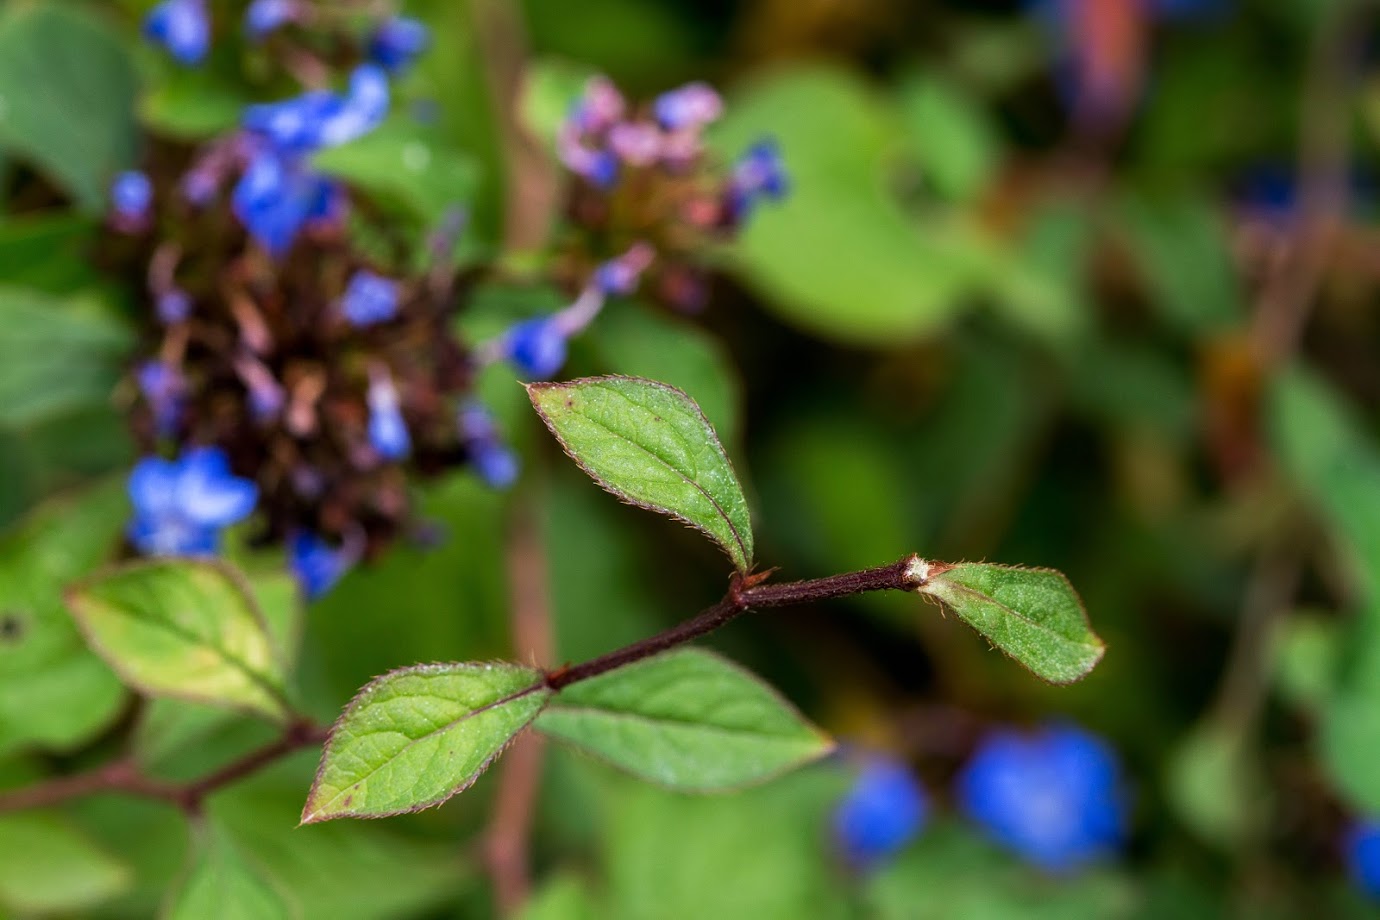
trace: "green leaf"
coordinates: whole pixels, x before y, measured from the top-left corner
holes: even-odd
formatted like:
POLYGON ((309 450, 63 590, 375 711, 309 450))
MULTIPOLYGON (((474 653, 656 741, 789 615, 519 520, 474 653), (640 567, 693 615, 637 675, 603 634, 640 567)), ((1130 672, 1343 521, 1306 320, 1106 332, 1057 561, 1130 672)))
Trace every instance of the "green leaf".
POLYGON ((97 213, 104 209, 108 182, 115 172, 133 162, 138 135, 133 113, 136 87, 134 67, 122 37, 100 17, 73 3, 6 4, 0 17, 0 152, 10 152, 34 164, 77 200, 85 211, 97 213))
POLYGON ((405 119, 395 119, 353 142, 320 151, 313 156, 313 164, 323 172, 341 178, 356 188, 381 200, 399 205, 429 227, 441 220, 452 207, 469 203, 476 193, 479 175, 478 167, 471 159, 440 143, 431 134, 405 119))
POLYGON ((590 890, 589 884, 580 876, 573 874, 563 874, 544 882, 541 886, 524 905, 519 916, 519 920, 596 920, 607 915, 590 890))
POLYGON ((942 601, 993 644, 1045 680, 1055 683, 1069 683, 1086 676, 1101 658, 1106 647, 1091 630, 1082 602, 1064 575, 1054 570, 1018 568, 967 562, 932 576, 919 590, 942 601))
POLYGON ((113 552, 128 510, 122 482, 111 480, 75 496, 44 504, 0 540, 0 676, 0 751, 34 745, 65 751, 82 743, 116 719, 127 695, 113 671, 85 645, 64 605, 62 593, 67 583, 90 572, 113 552))
POLYGON ((973 201, 986 190, 1000 162, 1000 136, 983 107, 959 86, 933 76, 914 73, 900 87, 899 103, 904 129, 923 170, 922 178, 945 198, 960 201, 973 201))
POLYGON ((226 81, 209 68, 190 68, 171 66, 158 85, 141 99, 138 112, 145 124, 158 133, 193 141, 206 140, 237 128, 245 107, 251 100, 240 89, 226 81))
POLYGON ((0 817, 0 906, 24 914, 70 913, 92 907, 120 894, 130 886, 131 876, 125 865, 92 842, 84 833, 62 819, 44 813, 20 813, 0 817))
POLYGON ((199 852, 188 876, 172 899, 164 915, 167 920, 273 920, 296 917, 300 913, 291 907, 284 895, 264 874, 260 868, 249 863, 223 830, 212 824, 205 829, 199 852))
POLYGON ((679 790, 716 791, 760 782, 827 754, 833 747, 831 740, 806 722, 777 692, 743 669, 705 650, 683 649, 656 656, 565 688, 551 701, 535 723, 539 731, 569 743, 639 777, 679 790))
POLYGON ((416 665, 383 675, 361 689, 333 727, 300 820, 305 824, 341 817, 379 817, 416 811, 442 802, 471 785, 522 728, 535 718, 550 695, 537 669, 502 663, 416 665))
POLYGON ((1246 732, 1237 726, 1208 721, 1192 729, 1172 753, 1168 762, 1166 785, 1167 798, 1184 823, 1206 840, 1225 848, 1255 839, 1269 813, 1268 787, 1257 766, 1259 758, 1253 755, 1246 732))
POLYGON ((79 408, 107 403, 122 372, 122 365, 133 342, 132 332, 109 312, 92 302, 54 298, 25 288, 0 286, 0 425, 22 427, 79 408))
POLYGON ((724 549, 741 573, 752 566, 753 538, 747 502, 724 449, 697 405, 681 391, 667 385, 639 378, 599 377, 560 383, 531 384, 526 387, 536 409, 570 456, 603 488, 630 504, 671 515, 708 535, 724 549))
POLYGON ((53 294, 71 293, 99 281, 98 268, 92 264, 89 251, 99 225, 90 218, 72 213, 39 213, 0 219, 0 284, 34 287, 53 294))
POLYGON ((587 340, 599 350, 608 370, 613 373, 663 381, 681 389, 694 399, 726 444, 735 445, 738 439, 741 392, 738 372, 719 341, 695 324, 669 316, 664 310, 654 310, 630 305, 625 309, 608 309, 588 331, 587 340))
POLYGON ((892 106, 857 76, 835 67, 805 65, 781 69, 748 85, 731 100, 722 123, 715 128, 715 146, 725 157, 736 158, 762 135, 779 140, 792 191, 784 201, 765 204, 754 213, 730 254, 736 271, 763 296, 763 305, 805 331, 852 343, 890 347, 942 329, 964 305, 964 297, 983 276, 976 271, 972 234, 938 216, 917 221, 882 180, 902 138, 902 121, 892 106))
POLYGON ((132 563, 97 575, 74 586, 68 593, 68 604, 91 645, 133 687, 148 694, 205 702, 280 719, 287 718, 283 665, 251 593, 234 570, 220 563, 168 560, 132 563))

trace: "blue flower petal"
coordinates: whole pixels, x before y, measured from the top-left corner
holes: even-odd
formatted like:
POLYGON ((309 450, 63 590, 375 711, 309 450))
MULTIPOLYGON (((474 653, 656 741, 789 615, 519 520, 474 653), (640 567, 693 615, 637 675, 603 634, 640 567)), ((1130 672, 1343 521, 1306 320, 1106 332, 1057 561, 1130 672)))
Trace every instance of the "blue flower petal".
POLYGON ((182 459, 177 491, 177 506, 182 515, 196 525, 212 528, 221 528, 242 520, 253 511, 258 499, 258 488, 252 481, 234 476, 229 470, 228 461, 223 451, 218 448, 199 448, 188 451, 182 459))
POLYGON ((919 834, 928 818, 930 803, 923 787, 905 764, 893 759, 873 756, 864 766, 851 790, 834 812, 834 834, 843 854, 849 863, 859 868, 869 868, 894 855, 919 834))

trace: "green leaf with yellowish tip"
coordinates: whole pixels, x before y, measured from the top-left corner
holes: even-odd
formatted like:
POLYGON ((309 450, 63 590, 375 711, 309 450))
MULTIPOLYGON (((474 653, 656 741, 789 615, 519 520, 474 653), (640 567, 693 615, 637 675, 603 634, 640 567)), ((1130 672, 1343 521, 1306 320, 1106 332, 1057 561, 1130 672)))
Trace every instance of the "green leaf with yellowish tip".
POLYGON ((1105 646, 1092 631, 1082 602, 1064 575, 1054 570, 1022 568, 967 562, 939 572, 925 580, 919 591, 942 601, 960 617, 997 647, 1043 679, 1058 684, 1075 682, 1088 674, 1104 654, 1105 646))
POLYGON ((265 875, 260 867, 250 863, 221 828, 213 824, 204 828, 194 865, 164 911, 164 920, 290 920, 302 914, 265 875))
POLYGON ((603 488, 630 504, 667 514, 707 534, 724 549, 740 572, 747 572, 752 566, 753 542, 749 512, 744 493, 718 437, 695 402, 686 393, 668 385, 636 377, 606 376, 526 386, 534 406, 570 456, 603 488))
POLYGON ((717 791, 761 782, 827 754, 834 746, 830 738, 807 723, 778 693, 746 670, 708 651, 688 648, 662 654, 565 687, 536 719, 537 730, 571 744, 641 778, 685 791, 717 791))
POLYGON ((300 820, 306 824, 342 817, 382 817, 416 811, 442 802, 468 787, 539 712, 550 694, 540 670, 506 663, 456 663, 412 666, 385 674, 362 688, 333 727, 300 820))
POLYGON ((156 560, 129 564, 103 572, 73 585, 67 595, 68 605, 92 648, 132 687, 147 694, 199 701, 255 713, 280 721, 287 718, 282 661, 252 595, 238 574, 227 565, 208 561, 156 560))

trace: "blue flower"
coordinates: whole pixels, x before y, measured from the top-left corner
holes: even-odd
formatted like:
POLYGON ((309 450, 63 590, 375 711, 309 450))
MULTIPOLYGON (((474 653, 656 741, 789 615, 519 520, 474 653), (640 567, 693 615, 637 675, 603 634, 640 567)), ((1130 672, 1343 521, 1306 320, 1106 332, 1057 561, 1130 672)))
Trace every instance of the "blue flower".
POLYGON ((773 139, 764 139, 753 145, 736 163, 729 181, 727 194, 730 217, 735 221, 743 221, 760 199, 780 200, 788 192, 788 178, 782 161, 778 143, 773 139))
POLYGON ((653 108, 654 116, 665 130, 674 131, 700 128, 720 117, 723 108, 722 100, 718 93, 704 82, 693 82, 663 94, 654 101, 653 108))
POLYGON ((418 20, 400 16, 395 16, 381 23, 369 38, 368 55, 370 59, 392 73, 403 71, 426 47, 429 41, 428 28, 418 20))
POLYGON ((143 34, 148 40, 163 47, 178 61, 187 65, 199 64, 208 54, 210 43, 210 22, 205 0, 165 0, 147 13, 143 23, 143 34))
POLYGON ((411 449, 411 440, 405 421, 401 413, 397 391, 386 372, 373 374, 367 394, 369 412, 368 423, 368 436, 371 444, 381 457, 388 460, 399 460, 407 456, 411 449))
POLYGON ((1356 886, 1371 898, 1380 899, 1380 821, 1365 820, 1356 823, 1348 829, 1343 841, 1343 854, 1350 874, 1356 886))
POLYGON ((289 566, 308 599, 315 599, 325 594, 358 562, 359 551, 348 543, 339 547, 334 547, 318 535, 304 531, 296 531, 289 538, 287 548, 289 566))
POLYGON ((156 457, 146 457, 135 465, 128 482, 128 491, 135 513, 127 532, 132 543, 143 554, 161 556, 212 554, 218 550, 221 529, 246 518, 253 510, 258 500, 258 490, 254 482, 234 476, 230 471, 227 458, 219 447, 189 449, 179 460, 171 461, 156 457))
POLYGON ((930 809, 928 797, 922 785, 905 764, 892 758, 873 755, 864 765, 851 789, 835 810, 833 818, 834 836, 848 864, 861 869, 869 868, 894 855, 919 834, 925 825, 930 809))
POLYGON ((118 174, 110 186, 110 202, 114 218, 121 224, 132 226, 143 224, 149 218, 153 197, 153 186, 147 175, 140 171, 130 170, 118 174))
POLYGON ((358 270, 351 278, 340 302, 342 312, 353 325, 362 327, 390 320, 397 314, 399 295, 397 282, 366 270, 358 270))
POLYGON ((244 30, 253 41, 260 41, 272 32, 297 18, 301 12, 298 0, 253 0, 246 10, 244 20, 244 30))
POLYGON ((555 316, 543 316, 517 323, 509 329, 504 340, 506 357, 525 375, 539 379, 546 379, 556 374, 565 363, 567 355, 566 336, 555 316))
POLYGON ((516 456, 501 440, 499 432, 492 416, 486 408, 476 402, 463 406, 457 415, 457 426, 461 437, 469 452, 470 461, 480 479, 492 488, 505 490, 515 482, 520 472, 520 465, 516 456))
POLYGON ((341 210, 343 191, 338 183, 314 172, 296 160, 282 156, 272 149, 261 149, 255 154, 235 187, 232 197, 233 212, 254 238, 274 257, 280 257, 286 253, 301 230, 309 221, 330 219, 341 210))
POLYGON ((994 839, 1037 866, 1050 871, 1064 871, 1119 850, 1127 832, 1120 768, 1114 752, 1103 740, 1072 726, 1051 726, 1029 734, 1006 729, 994 733, 983 742, 956 779, 959 806, 994 839))
POLYGON ((154 427, 160 435, 167 436, 175 433, 181 409, 185 384, 179 371, 161 360, 149 360, 140 365, 136 372, 136 380, 154 419, 154 427))
POLYGON ((250 105, 241 119, 245 129, 266 140, 281 154, 298 154, 342 144, 362 136, 377 127, 388 112, 389 92, 386 73, 376 65, 362 65, 352 72, 347 93, 343 95, 325 90, 315 90, 278 102, 250 105))

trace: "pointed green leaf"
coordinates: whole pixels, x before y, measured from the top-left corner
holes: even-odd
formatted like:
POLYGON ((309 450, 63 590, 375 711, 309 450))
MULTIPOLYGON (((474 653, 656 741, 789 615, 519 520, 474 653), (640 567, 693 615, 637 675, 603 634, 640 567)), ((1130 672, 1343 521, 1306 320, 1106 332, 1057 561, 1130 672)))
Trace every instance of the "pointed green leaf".
POLYGON ((276 719, 285 718, 283 665, 260 613, 242 579, 226 565, 173 559, 134 563, 101 573, 75 585, 68 593, 68 604, 93 649, 133 687, 152 696, 169 696, 250 711, 276 719))
POLYGON ((598 756, 635 775, 679 790, 714 791, 760 782, 829 753, 833 746, 829 738, 803 720, 796 710, 756 676, 710 652, 688 648, 663 654, 566 687, 554 698, 535 723, 539 730, 598 756))
POLYGON ((535 408, 572 458, 605 489, 630 504, 665 513, 700 530, 720 544, 740 571, 746 572, 752 565, 753 539, 747 501, 726 454, 713 429, 693 400, 675 387, 640 378, 609 376, 554 383, 530 384, 527 388, 535 408))
POLYGON ((173 897, 165 913, 167 920, 284 920, 299 916, 282 893, 265 875, 261 868, 249 863, 223 830, 213 825, 207 828, 194 864, 182 885, 173 897))
POLYGON ((1071 683, 1088 674, 1106 650, 1102 642, 1091 630, 1082 602, 1066 578, 1055 570, 1017 568, 985 564, 959 564, 930 578, 919 590, 942 601, 993 644, 1045 680, 1055 683, 1071 683))
POLYGON ((537 716, 550 693, 537 669, 502 663, 416 665, 385 674, 364 687, 353 699, 331 731, 301 818, 307 824, 339 817, 379 817, 416 811, 442 802, 468 787, 524 726, 537 716))
POLYGON ((25 916, 58 913, 66 915, 91 907, 122 893, 131 885, 132 874, 126 865, 99 847, 84 833, 66 821, 50 814, 30 812, 0 816, 0 916, 11 909, 25 916))

